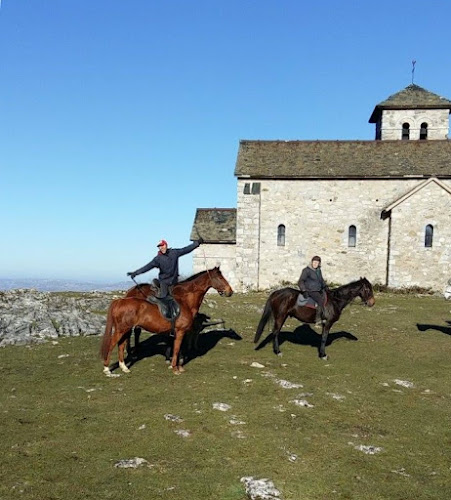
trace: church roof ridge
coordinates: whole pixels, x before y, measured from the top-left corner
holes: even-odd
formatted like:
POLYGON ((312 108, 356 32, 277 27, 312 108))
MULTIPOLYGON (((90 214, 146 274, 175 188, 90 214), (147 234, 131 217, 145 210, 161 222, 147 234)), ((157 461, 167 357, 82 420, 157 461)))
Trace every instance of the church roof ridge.
POLYGON ((412 83, 402 90, 391 95, 386 99, 376 105, 369 120, 369 123, 376 123, 380 116, 382 110, 387 109, 451 109, 451 101, 418 85, 412 83))
POLYGON ((382 217, 383 217, 394 208, 401 204, 407 199, 416 194, 416 193, 432 183, 436 184, 438 186, 449 194, 451 195, 451 187, 448 186, 435 177, 430 177, 430 178, 408 190, 406 193, 399 197, 382 210, 382 217))

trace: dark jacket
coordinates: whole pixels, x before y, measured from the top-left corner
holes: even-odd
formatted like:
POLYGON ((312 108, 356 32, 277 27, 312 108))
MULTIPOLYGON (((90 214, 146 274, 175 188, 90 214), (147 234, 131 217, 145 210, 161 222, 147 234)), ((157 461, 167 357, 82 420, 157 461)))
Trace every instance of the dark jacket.
POLYGON ((305 291, 320 292, 326 288, 326 284, 323 278, 320 266, 316 269, 315 269, 310 265, 304 268, 299 279, 298 284, 301 291, 305 291))
POLYGON ((168 248, 165 254, 159 253, 147 264, 133 273, 136 275, 144 273, 154 268, 159 268, 159 274, 158 278, 160 281, 170 285, 177 284, 179 272, 178 265, 178 261, 179 257, 191 252, 201 244, 198 240, 190 245, 179 249, 175 248, 168 248))

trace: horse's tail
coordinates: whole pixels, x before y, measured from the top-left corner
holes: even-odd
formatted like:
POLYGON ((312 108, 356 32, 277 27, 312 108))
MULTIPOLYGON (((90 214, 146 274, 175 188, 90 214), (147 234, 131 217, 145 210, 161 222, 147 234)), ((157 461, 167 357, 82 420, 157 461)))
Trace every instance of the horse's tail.
POLYGON ((268 299, 265 305, 263 313, 258 325, 254 339, 254 343, 257 343, 267 323, 273 315, 272 304, 272 294, 271 294, 268 299))
POLYGON ((112 337, 113 323, 113 316, 112 312, 114 301, 113 301, 108 309, 106 327, 105 325, 105 330, 101 346, 100 352, 101 356, 104 361, 107 359, 110 349, 111 341, 112 337))

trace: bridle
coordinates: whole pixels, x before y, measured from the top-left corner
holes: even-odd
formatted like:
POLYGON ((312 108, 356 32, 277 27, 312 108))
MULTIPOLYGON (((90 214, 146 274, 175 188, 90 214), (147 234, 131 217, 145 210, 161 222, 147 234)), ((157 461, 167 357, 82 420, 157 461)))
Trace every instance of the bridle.
POLYGON ((203 255, 204 259, 204 262, 207 273, 210 280, 211 286, 216 289, 219 295, 222 296, 225 294, 225 290, 219 290, 214 287, 213 283, 213 279, 211 275, 207 265, 207 261, 204 248, 202 248, 203 255))
POLYGON ((373 295, 370 290, 370 289, 366 283, 363 283, 362 290, 361 288, 361 292, 359 295, 365 305, 368 305, 368 301, 373 297, 373 295))

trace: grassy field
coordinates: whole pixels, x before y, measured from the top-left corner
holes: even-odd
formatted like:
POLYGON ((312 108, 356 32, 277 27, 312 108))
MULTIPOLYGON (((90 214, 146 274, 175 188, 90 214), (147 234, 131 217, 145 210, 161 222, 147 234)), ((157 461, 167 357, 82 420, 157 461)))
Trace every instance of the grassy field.
POLYGON ((27 347, 7 347, 0 350, 1 402, 1 441, 0 499, 137 499, 242 500, 246 497, 240 477, 271 478, 285 500, 322 499, 451 499, 451 304, 440 298, 379 294, 374 309, 362 308, 357 301, 347 308, 333 329, 327 349, 329 361, 320 361, 316 355, 320 337, 315 330, 292 320, 285 325, 281 346, 283 357, 273 355, 271 343, 255 352, 252 340, 266 294, 235 295, 228 299, 212 294, 202 312, 221 319, 240 336, 225 336, 223 330, 202 333, 199 355, 188 363, 184 375, 174 376, 165 363, 155 336, 142 335, 144 357, 131 367, 131 373, 108 379, 102 373, 102 364, 98 356, 100 337, 74 337, 27 347), (134 470, 114 467, 119 460, 143 457, 149 464, 134 470), (215 402, 231 406, 226 412, 214 408, 215 402), (295 401, 304 401, 312 406, 298 406, 295 401), (264 368, 250 365, 258 361, 264 368), (188 431, 186 438, 178 431, 188 431))

